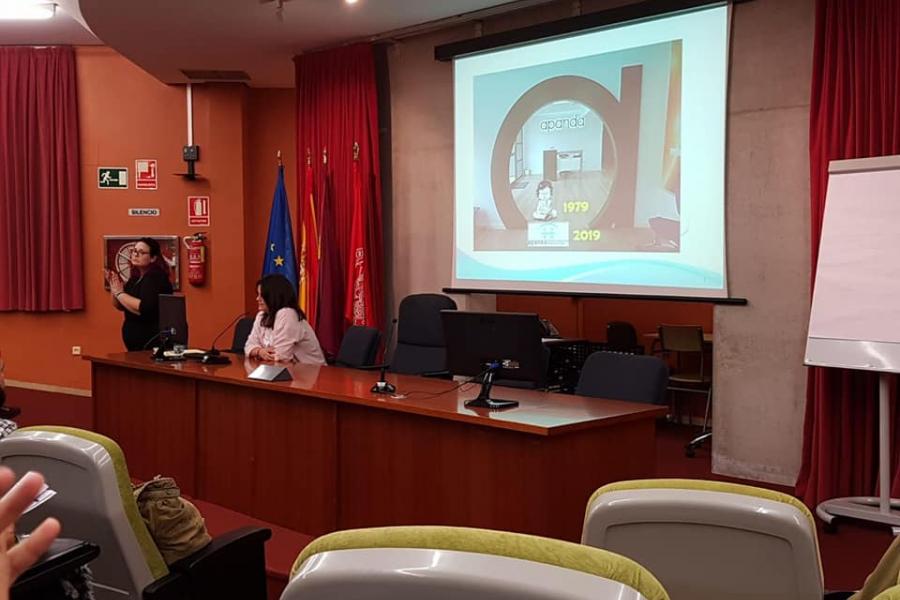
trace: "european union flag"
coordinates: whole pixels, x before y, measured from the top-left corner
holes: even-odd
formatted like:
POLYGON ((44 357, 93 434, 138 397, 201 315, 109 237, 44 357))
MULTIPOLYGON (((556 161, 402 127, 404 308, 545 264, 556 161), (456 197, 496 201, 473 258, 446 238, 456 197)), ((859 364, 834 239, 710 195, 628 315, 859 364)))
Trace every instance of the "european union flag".
POLYGON ((284 167, 279 165, 271 212, 262 275, 280 274, 286 277, 293 285, 296 291, 298 284, 298 272, 294 245, 292 233, 291 218, 284 181, 284 167))

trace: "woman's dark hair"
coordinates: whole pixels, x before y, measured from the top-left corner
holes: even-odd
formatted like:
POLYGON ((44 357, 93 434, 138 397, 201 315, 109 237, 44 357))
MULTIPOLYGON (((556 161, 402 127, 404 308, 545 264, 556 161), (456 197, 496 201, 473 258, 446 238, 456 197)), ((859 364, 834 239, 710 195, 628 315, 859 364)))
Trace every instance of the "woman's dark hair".
MULTIPOLYGON (((151 260, 150 264, 147 269, 147 272, 158 271, 164 274, 168 277, 169 273, 169 266, 162 254, 161 247, 158 241, 150 237, 143 237, 135 242, 135 245, 142 242, 148 246, 150 254, 151 260)), ((132 266, 130 274, 130 279, 138 279, 141 275, 140 270, 132 266)))
POLYGON ((551 195, 553 191, 553 187, 551 182, 547 180, 542 180, 538 185, 536 191, 536 195, 538 195, 542 189, 549 188, 551 195))
POLYGON ((270 274, 261 278, 257 283, 260 288, 260 294, 268 308, 268 312, 263 314, 261 325, 271 329, 274 325, 276 315, 281 308, 291 308, 296 311, 298 318, 302 321, 306 319, 304 312, 298 307, 298 297, 293 285, 287 278, 279 274, 270 274))

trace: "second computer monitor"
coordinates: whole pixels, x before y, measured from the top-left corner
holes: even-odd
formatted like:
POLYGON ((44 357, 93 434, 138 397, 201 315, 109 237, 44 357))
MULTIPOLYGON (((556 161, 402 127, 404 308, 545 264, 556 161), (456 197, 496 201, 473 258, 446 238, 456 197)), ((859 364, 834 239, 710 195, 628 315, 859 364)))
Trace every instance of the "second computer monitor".
POLYGON ((495 371, 495 379, 500 385, 517 382, 535 387, 545 387, 548 367, 547 353, 542 342, 542 328, 538 315, 533 313, 494 313, 442 310, 448 370, 455 375, 475 376, 484 372, 488 364, 499 361, 502 366, 495 371))
POLYGON ((175 330, 175 334, 168 337, 168 345, 177 344, 188 345, 188 328, 186 316, 186 312, 185 297, 182 295, 170 294, 159 294, 159 331, 171 328, 175 330))

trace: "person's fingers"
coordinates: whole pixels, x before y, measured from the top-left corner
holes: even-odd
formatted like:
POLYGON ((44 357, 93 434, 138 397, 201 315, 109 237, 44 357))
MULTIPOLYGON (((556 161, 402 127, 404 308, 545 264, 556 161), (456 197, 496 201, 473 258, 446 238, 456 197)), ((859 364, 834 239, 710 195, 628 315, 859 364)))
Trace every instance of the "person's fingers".
POLYGON ((41 474, 34 472, 29 472, 24 475, 15 485, 0 498, 0 529, 4 529, 15 523, 22 513, 35 499, 43 486, 44 480, 41 474))
POLYGON ((49 548, 61 531, 60 522, 53 518, 48 518, 41 523, 29 536, 11 548, 8 552, 11 568, 11 575, 14 580, 37 561, 49 548))
POLYGON ((4 493, 12 486, 15 481, 15 475, 13 471, 7 467, 3 466, 0 466, 0 494, 4 493))

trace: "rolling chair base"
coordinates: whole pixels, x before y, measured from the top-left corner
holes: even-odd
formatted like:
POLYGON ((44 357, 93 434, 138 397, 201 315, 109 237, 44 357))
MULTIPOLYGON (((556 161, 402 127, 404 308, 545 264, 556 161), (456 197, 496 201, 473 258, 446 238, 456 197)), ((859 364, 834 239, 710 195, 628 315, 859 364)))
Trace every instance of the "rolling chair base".
POLYGON ((688 458, 692 458, 695 456, 695 452, 696 448, 702 446, 705 441, 712 438, 712 431, 708 431, 696 437, 689 442, 685 447, 685 454, 688 458))

